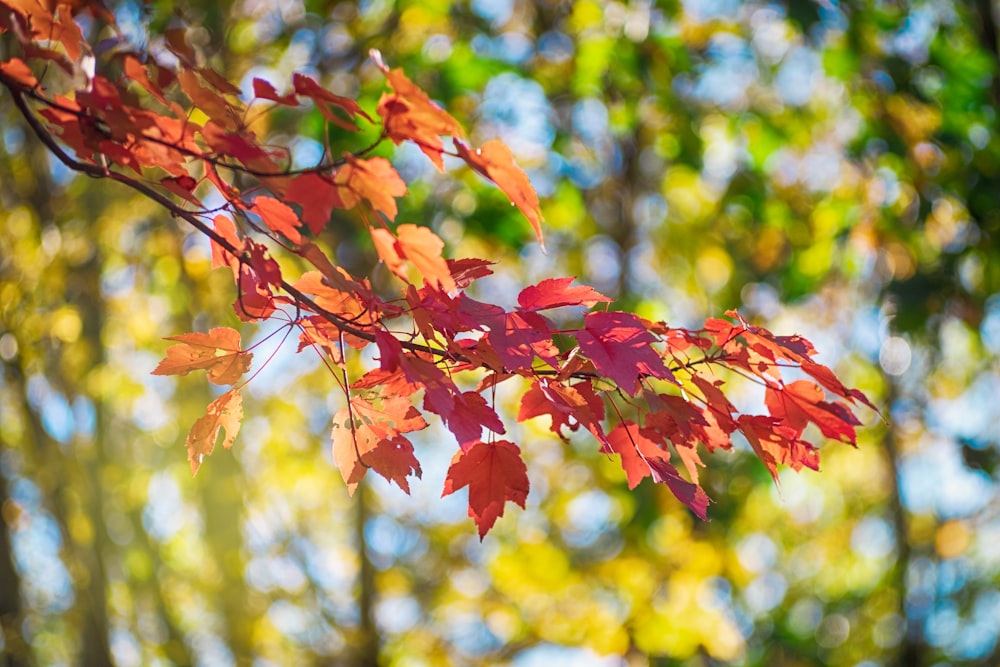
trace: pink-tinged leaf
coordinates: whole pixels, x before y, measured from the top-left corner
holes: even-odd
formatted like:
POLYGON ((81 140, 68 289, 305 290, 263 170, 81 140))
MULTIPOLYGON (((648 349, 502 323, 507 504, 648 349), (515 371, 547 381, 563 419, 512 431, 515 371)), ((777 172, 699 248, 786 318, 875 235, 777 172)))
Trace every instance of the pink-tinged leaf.
POLYGON ((259 78, 253 78, 253 85, 254 94, 256 98, 269 100, 285 106, 298 106, 299 102, 295 94, 291 93, 284 95, 279 95, 273 85, 267 81, 259 78))
POLYGON ((186 445, 192 475, 196 474, 204 458, 213 452, 220 431, 226 432, 221 443, 225 449, 231 448, 239 432, 243 415, 242 398, 238 390, 232 389, 213 401, 206 410, 206 414, 197 420, 190 430, 186 440, 186 445))
POLYGON ((512 371, 531 369, 536 355, 548 363, 554 368, 558 368, 558 350, 552 341, 553 327, 551 322, 536 312, 518 312, 514 311, 487 322, 490 328, 488 338, 502 361, 506 369, 512 371))
POLYGON ((239 294, 233 304, 234 311, 241 321, 250 322, 269 318, 277 308, 274 296, 267 284, 256 271, 249 266, 241 265, 239 276, 239 294))
POLYGON ((269 286, 280 287, 282 280, 280 268, 277 262, 271 256, 267 246, 249 240, 247 243, 249 254, 249 264, 261 283, 265 286, 269 286))
POLYGON ((475 442, 466 450, 460 450, 453 459, 448 471, 442 496, 446 496, 469 486, 469 513, 478 527, 481 540, 503 514, 505 502, 512 501, 524 509, 529 487, 527 469, 517 446, 509 441, 498 441, 494 443, 475 442))
POLYGON ((509 148, 502 141, 495 139, 488 141, 480 148, 473 150, 463 142, 456 138, 454 144, 459 156, 471 167, 497 185, 527 218, 544 253, 544 241, 541 227, 542 215, 538 197, 525 172, 517 165, 509 148))
POLYGON ((380 363, 380 368, 385 371, 392 372, 400 369, 400 360, 403 353, 403 349, 398 339, 394 337, 391 333, 382 329, 375 329, 375 341, 379 350, 380 355, 379 359, 380 363))
POLYGON ((464 289, 470 285, 476 279, 490 275, 493 273, 488 267, 495 263, 487 260, 475 258, 464 258, 460 259, 446 259, 453 278, 458 288, 464 289))
POLYGON ((527 287, 521 291, 518 297, 520 309, 534 311, 567 306, 581 306, 589 308, 600 302, 611 302, 611 299, 597 292, 588 286, 570 286, 573 281, 570 277, 545 279, 536 285, 527 287))
POLYGON ((666 484, 673 494, 677 498, 701 519, 707 521, 707 508, 712 501, 702 488, 698 485, 683 479, 673 465, 663 459, 648 459, 652 477, 656 482, 666 484))
POLYGON ((446 415, 440 415, 448 428, 455 436, 459 444, 463 449, 467 449, 475 441, 481 438, 484 427, 497 434, 505 434, 505 428, 495 411, 489 405, 483 396, 473 391, 468 391, 454 396, 454 409, 446 415))
POLYGON ((330 219, 331 213, 334 208, 348 208, 340 196, 338 188, 329 179, 313 173, 307 173, 295 177, 291 180, 284 197, 285 201, 299 205, 302 210, 302 220, 316 236, 324 229, 330 219))
POLYGON ((256 198, 249 210, 260 216, 264 223, 270 230, 283 235, 291 242, 299 245, 303 239, 298 230, 299 222, 298 215, 288 206, 275 198, 264 196, 256 198))
POLYGON ((151 373, 155 375, 186 375, 194 370, 206 370, 208 380, 217 385, 235 384, 249 368, 252 362, 253 353, 241 351, 239 331, 226 327, 216 327, 205 333, 196 332, 170 337, 166 339, 179 342, 167 349, 166 356, 151 373))
POLYGON ((584 328, 576 332, 577 340, 584 355, 593 362, 599 372, 613 381, 624 391, 634 396, 637 392, 639 377, 650 376, 676 383, 675 378, 652 345, 657 339, 648 331, 649 325, 646 321, 630 313, 615 311, 611 312, 592 312, 587 315, 584 328))

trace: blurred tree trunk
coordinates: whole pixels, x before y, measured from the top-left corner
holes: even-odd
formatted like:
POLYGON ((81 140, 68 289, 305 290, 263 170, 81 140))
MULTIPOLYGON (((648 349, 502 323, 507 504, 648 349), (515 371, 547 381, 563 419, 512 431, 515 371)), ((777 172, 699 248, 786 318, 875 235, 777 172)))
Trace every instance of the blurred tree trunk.
MULTIPOLYGON (((3 664, 7 667, 19 667, 31 664, 29 647, 22 633, 22 609, 20 595, 21 583, 20 576, 14 565, 11 524, 16 517, 17 509, 10 500, 6 478, 0 470, 0 630, 3 634, 3 664)), ((0 441, 0 454, 7 449, 6 443, 0 441)))
POLYGON ((351 662, 353 667, 378 667, 379 638, 374 616, 374 606, 376 598, 375 569, 369 555, 365 530, 370 512, 371 494, 366 483, 362 481, 358 486, 354 498, 355 507, 354 520, 355 536, 357 545, 359 562, 359 574, 357 598, 359 617, 359 625, 351 662))
MULTIPOLYGON (((911 557, 911 549, 908 518, 902 500, 902 493, 900 473, 901 457, 898 435, 898 426, 890 422, 883 442, 886 460, 885 464, 890 476, 890 494, 888 505, 896 549, 894 566, 891 571, 891 583, 898 597, 898 608, 897 612, 904 623, 904 630, 894 659, 890 664, 896 667, 919 667, 925 662, 922 658, 925 648, 920 640, 921 630, 907 614, 908 585, 907 578, 911 557)), ((890 412, 899 395, 899 388, 894 378, 886 376, 885 381, 888 388, 885 404, 890 412)))

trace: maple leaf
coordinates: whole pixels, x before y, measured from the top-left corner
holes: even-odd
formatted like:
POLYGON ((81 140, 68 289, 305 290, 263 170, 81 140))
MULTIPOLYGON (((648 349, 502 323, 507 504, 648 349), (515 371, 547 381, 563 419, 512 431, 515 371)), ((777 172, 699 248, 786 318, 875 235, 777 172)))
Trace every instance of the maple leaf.
POLYGON ((652 477, 656 482, 666 484, 676 498, 684 504, 702 520, 707 521, 707 508, 712 501, 702 488, 697 484, 688 481, 682 478, 674 466, 662 458, 651 458, 646 460, 650 468, 652 477))
MULTIPOLYGON (((224 215, 217 215, 214 221, 214 231, 232 246, 238 252, 242 252, 245 244, 237 235, 235 226, 232 220, 224 215)), ((212 267, 217 268, 228 265, 233 271, 234 280, 238 279, 240 263, 239 259, 213 239, 211 243, 212 257, 212 267)))
POLYGON ((0 63, 0 73, 30 88, 36 87, 38 82, 31 70, 25 62, 19 58, 14 57, 4 62, 0 63))
POLYGON ((394 91, 393 95, 383 94, 376 110, 382 119, 386 135, 397 145, 406 140, 415 142, 423 153, 428 156, 440 171, 444 171, 442 154, 444 149, 440 137, 447 136, 461 138, 464 134, 460 125, 453 117, 430 100, 426 93, 417 86, 398 68, 390 70, 385 64, 379 51, 373 49, 370 53, 373 60, 386 77, 394 91))
POLYGON ((545 247, 541 227, 542 215, 538 197, 526 174, 516 163, 510 150, 502 141, 495 139, 488 141, 482 147, 473 150, 457 138, 453 141, 459 156, 471 167, 497 185, 528 219, 544 253, 545 247))
POLYGON ((197 185, 197 181, 192 177, 188 175, 183 175, 179 177, 165 177, 160 180, 160 184, 168 190, 196 206, 201 208, 201 203, 197 198, 193 196, 193 191, 197 185))
POLYGON ((396 243, 401 252, 402 256, 409 260, 420 273, 428 283, 447 292, 454 292, 457 288, 447 263, 442 256, 444 245, 443 241, 428 228, 411 224, 400 224, 396 230, 396 243))
POLYGON ((272 197, 261 196, 256 198, 249 210, 259 215, 269 229, 283 235, 292 243, 299 244, 303 240, 297 228, 299 224, 298 217, 290 207, 282 202, 272 197))
POLYGON ((390 271, 403 280, 408 281, 403 260, 408 260, 430 286, 449 292, 457 291, 457 287, 448 264, 442 256, 444 242, 428 228, 408 223, 397 226, 395 236, 389 230, 381 228, 373 228, 369 230, 378 255, 390 271))
POLYGON ((268 281, 252 267, 241 263, 239 275, 239 294, 233 304, 233 309, 241 321, 249 322, 268 318, 275 312, 276 308, 274 295, 268 286, 268 281))
POLYGON ((523 509, 529 490, 529 483, 526 466, 516 445, 508 441, 498 441, 493 443, 475 442, 468 449, 457 452, 450 465, 445 482, 442 498, 465 487, 469 487, 469 513, 478 527, 481 541, 503 513, 506 501, 514 502, 523 509))
POLYGON ((205 333, 195 332, 166 338, 180 343, 167 348, 166 356, 151 373, 155 375, 186 375, 194 370, 206 370, 209 381, 217 385, 235 384, 249 368, 252 362, 253 353, 240 350, 240 332, 227 327, 216 327, 205 333))
POLYGON ((795 429, 783 424, 778 418, 759 415, 741 415, 738 420, 740 429, 761 461, 765 464, 776 484, 779 480, 777 465, 782 464, 790 465, 794 470, 798 471, 804 466, 818 471, 819 465, 818 453, 813 445, 800 439, 795 429))
POLYGON ((221 430, 225 432, 222 444, 225 449, 231 448, 240 429, 243 414, 241 393, 235 389, 231 389, 210 403, 204 415, 196 421, 190 430, 186 440, 186 445, 192 475, 196 474, 204 458, 212 453, 221 430))
POLYGON ((648 331, 649 325, 636 315, 619 311, 589 313, 585 320, 585 328, 575 332, 581 350, 586 357, 592 361, 599 372, 613 381, 623 390, 634 396, 637 392, 638 378, 648 375, 676 383, 674 376, 666 367, 658 352, 651 346, 657 339, 648 331))
POLYGON ((581 286, 569 287, 574 279, 569 277, 546 279, 535 285, 524 288, 518 296, 518 303, 521 309, 534 311, 567 306, 578 306, 591 307, 600 302, 611 302, 611 299, 597 292, 589 286, 581 286))
POLYGON ((554 368, 558 368, 558 350, 552 341, 553 325, 549 320, 535 312, 510 312, 488 323, 490 328, 488 338, 503 363, 505 368, 509 370, 531 369, 536 355, 541 358, 554 368))
POLYGON ((317 236, 329 221, 331 213, 334 208, 347 208, 342 200, 338 189, 330 179, 313 173, 306 173, 293 178, 287 187, 284 198, 288 202, 298 204, 302 210, 302 219, 313 233, 317 236))
POLYGON ((825 437, 856 445, 856 437, 855 426, 861 423, 843 404, 824 402, 825 393, 819 385, 808 380, 799 380, 780 387, 769 385, 765 392, 765 402, 772 416, 784 421, 799 437, 809 422, 815 423, 825 437))
POLYGON ((350 401, 350 409, 344 408, 335 415, 331 433, 334 460, 340 471, 351 495, 369 468, 373 469, 388 480, 395 483, 408 493, 409 487, 406 478, 409 474, 421 475, 420 467, 413 454, 412 444, 401 434, 425 428, 427 423, 406 397, 382 397, 378 406, 360 396, 353 396, 350 401))
POLYGON ((581 424, 592 432, 603 444, 607 441, 600 423, 604 418, 604 404, 589 382, 580 382, 574 385, 569 385, 542 378, 535 381, 522 397, 517 419, 520 422, 537 416, 546 415, 551 417, 551 429, 558 437, 565 438, 561 428, 565 427, 574 432, 581 424))
POLYGON ((293 77, 293 84, 295 93, 308 97, 313 100, 319 110, 327 120, 349 131, 357 131, 357 126, 351 122, 345 121, 332 111, 330 107, 339 109, 347 114, 352 119, 359 115, 371 123, 371 119, 354 100, 336 95, 324 89, 313 79, 297 72, 293 77))
POLYGON ((405 195, 407 191, 405 184, 387 159, 380 157, 364 159, 345 154, 346 164, 335 173, 335 184, 341 187, 340 195, 345 207, 350 208, 357 205, 362 199, 367 200, 375 210, 384 214, 389 221, 394 220, 398 210, 394 199, 405 195))
POLYGON ((317 271, 310 271, 303 274, 299 280, 294 284, 295 288, 302 292, 313 296, 313 300, 317 306, 331 313, 349 318, 360 324, 369 324, 373 322, 376 314, 361 297, 368 286, 347 279, 340 273, 333 274, 341 277, 336 286, 323 274, 317 271))
POLYGON ((411 493, 408 478, 411 474, 419 478, 423 475, 418 461, 415 456, 413 444, 406 438, 402 436, 394 436, 380 441, 364 456, 364 462, 387 480, 397 484, 406 494, 411 493))
POLYGON ((460 259, 446 259, 447 262, 457 287, 463 289, 467 287, 475 280, 493 273, 488 267, 495 263, 487 260, 476 258, 464 258, 460 259))
POLYGON ((299 104, 297 97, 294 93, 289 93, 283 96, 278 94, 273 85, 268 81, 258 78, 254 78, 252 83, 253 85, 254 96, 259 99, 264 99, 272 101, 285 106, 298 106, 299 104))
POLYGON ((660 448, 655 441, 651 440, 635 423, 626 421, 618 424, 607 436, 607 441, 611 450, 620 455, 622 467, 626 473, 629 489, 633 489, 646 477, 652 475, 649 460, 655 458, 669 459, 669 452, 660 448))

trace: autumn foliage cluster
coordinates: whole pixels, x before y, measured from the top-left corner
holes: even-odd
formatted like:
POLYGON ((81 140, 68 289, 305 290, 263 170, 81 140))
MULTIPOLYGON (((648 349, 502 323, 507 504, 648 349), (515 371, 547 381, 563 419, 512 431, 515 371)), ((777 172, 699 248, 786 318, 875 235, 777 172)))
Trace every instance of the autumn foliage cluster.
MULTIPOLYGON (((298 352, 320 355, 345 396, 344 407, 332 417, 333 457, 351 491, 370 469, 409 492, 409 477, 422 472, 409 434, 425 428, 433 414, 453 433, 458 446, 445 481, 444 495, 468 487, 470 515, 484 536, 511 501, 523 506, 529 489, 526 465, 493 405, 494 387, 517 377, 524 387, 517 420, 546 417, 559 438, 585 429, 604 453, 618 458, 632 488, 648 477, 662 484, 702 519, 711 501, 699 485, 700 452, 731 448, 733 433, 741 432, 773 476, 779 464, 818 469, 818 448, 803 438, 810 424, 825 438, 855 444, 856 405, 871 405, 861 392, 845 387, 829 368, 815 362, 813 345, 799 336, 777 336, 731 312, 697 330, 676 328, 611 308, 609 298, 568 278, 551 278, 523 288, 511 310, 470 297, 468 286, 491 273, 489 260, 446 257, 444 242, 428 227, 397 220, 397 201, 408 188, 387 158, 369 156, 375 145, 363 146, 305 169, 291 169, 286 149, 267 145, 248 128, 248 118, 276 107, 317 107, 330 125, 349 133, 368 123, 380 128, 379 142, 413 143, 443 172, 445 155, 456 158, 495 184, 523 212, 542 243, 542 214, 536 192, 502 141, 470 146, 461 125, 399 70, 388 67, 377 52, 371 55, 388 84, 375 109, 368 110, 301 73, 283 86, 255 78, 252 99, 205 63, 178 27, 165 33, 166 58, 135 51, 115 30, 113 17, 98 1, 0 0, 0 31, 16 53, 0 63, 0 81, 38 138, 68 167, 89 176, 114 180, 147 196, 211 240, 213 266, 232 271, 235 314, 245 323, 277 318, 298 338, 298 352), (353 210, 370 235, 379 258, 399 280, 398 294, 376 294, 368 280, 337 267, 322 239, 333 210, 353 210), (725 378, 740 377, 763 385, 765 414, 743 414, 727 399, 725 378), (349 377, 347 360, 369 347, 377 365, 358 377, 349 377), (586 313, 575 327, 556 326, 550 313, 567 308, 586 313), (87 42, 81 24, 91 33, 106 37, 96 47, 87 42), (209 211, 203 202, 210 194, 226 203, 209 211)), ((254 360, 235 328, 219 327, 175 336, 155 374, 181 375, 204 370, 210 383, 228 387, 191 428, 186 444, 193 473, 218 442, 232 447, 243 416, 241 393, 254 360)))

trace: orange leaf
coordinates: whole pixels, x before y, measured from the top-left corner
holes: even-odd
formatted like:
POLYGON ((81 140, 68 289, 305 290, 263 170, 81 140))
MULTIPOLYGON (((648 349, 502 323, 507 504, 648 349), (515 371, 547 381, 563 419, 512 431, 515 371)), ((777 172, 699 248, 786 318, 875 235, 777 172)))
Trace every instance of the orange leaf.
MULTIPOLYGON (((214 228, 217 234, 232 245, 237 251, 242 252, 246 243, 237 236, 236 228, 232 220, 226 216, 219 214, 214 221, 214 228)), ((240 264, 238 258, 220 244, 213 240, 211 244, 212 254, 212 268, 217 268, 228 265, 233 271, 234 281, 237 280, 240 264)))
POLYGON ((226 432, 222 442, 223 447, 227 449, 231 448, 240 429, 243 416, 242 398, 238 390, 232 389, 213 401, 208 407, 205 415, 198 419, 189 432, 186 443, 192 475, 196 474, 204 458, 213 452, 221 428, 226 432))
POLYGON ((354 207, 361 199, 367 200, 375 210, 384 214, 390 221, 395 219, 398 209, 394 198, 404 196, 407 191, 406 185, 387 159, 379 157, 367 159, 356 158, 349 154, 345 154, 347 163, 336 172, 335 184, 341 187, 341 195, 346 208, 354 207))
POLYGON ((216 327, 205 333, 195 332, 167 338, 181 342, 168 348, 167 355, 152 373, 156 375, 186 375, 193 370, 208 370, 208 380, 215 384, 235 384, 250 367, 253 355, 240 349, 240 335, 238 331, 227 327, 216 327))
POLYGON ((17 82, 32 88, 38 85, 37 80, 28 66, 24 61, 15 57, 7 61, 0 63, 0 73, 13 79, 17 82))
POLYGON ((380 100, 377 111, 382 118, 386 134, 398 145, 405 140, 414 141, 440 170, 444 170, 442 155, 444 148, 440 139, 442 135, 462 138, 464 134, 460 125, 453 117, 430 100, 426 93, 408 79, 401 69, 390 70, 385 64, 379 51, 373 49, 370 54, 376 64, 383 72, 394 91, 392 95, 384 94, 380 100))
POLYGON ((524 214, 534 230, 539 243, 544 251, 544 241, 541 228, 542 215, 537 194, 524 171, 517 165, 509 148, 501 141, 497 139, 490 140, 481 147, 473 151, 460 140, 455 139, 454 143, 460 157, 466 161, 469 166, 496 184, 524 214))
POLYGON ((262 196, 255 199, 252 206, 249 210, 259 215, 269 229, 283 235, 292 243, 299 244, 303 241, 298 229, 299 220, 294 210, 282 202, 272 197, 262 196))
POLYGON ((406 478, 409 474, 421 475, 420 465, 414 457, 412 444, 401 434, 425 428, 427 423, 407 398, 400 397, 382 398, 380 408, 358 396, 350 398, 351 410, 342 409, 335 415, 331 433, 334 459, 352 495, 369 467, 408 493, 409 487, 406 478))
POLYGON ((443 241, 428 228, 410 224, 401 224, 397 229, 397 248, 402 251, 401 255, 410 261, 428 283, 441 289, 446 292, 454 292, 457 287, 447 263, 441 254, 444 246, 443 241))

